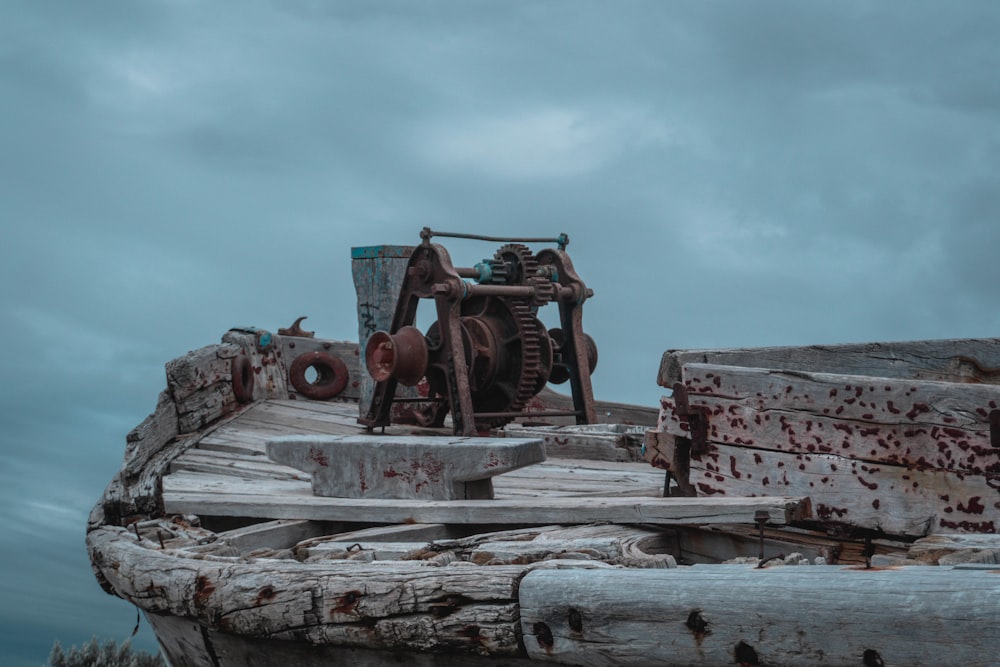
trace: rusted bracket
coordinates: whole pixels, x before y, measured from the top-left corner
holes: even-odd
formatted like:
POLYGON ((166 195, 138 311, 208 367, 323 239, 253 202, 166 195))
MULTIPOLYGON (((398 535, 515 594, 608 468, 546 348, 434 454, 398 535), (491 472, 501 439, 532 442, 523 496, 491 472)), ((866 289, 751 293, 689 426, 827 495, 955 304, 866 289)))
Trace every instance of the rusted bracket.
POLYGON ((304 337, 311 338, 315 337, 315 332, 310 331, 306 331, 301 328, 301 322, 308 318, 305 316, 301 316, 295 320, 291 327, 278 329, 278 334, 284 336, 304 337))
POLYGON ((687 387, 682 382, 678 382, 673 385, 673 398, 676 412, 682 425, 687 425, 687 429, 690 435, 691 444, 690 455, 695 458, 699 458, 708 451, 708 436, 709 428, 708 419, 710 412, 706 406, 690 406, 687 387))
POLYGON ((991 446, 996 450, 1000 450, 1000 409, 994 409, 989 413, 990 433, 991 446))

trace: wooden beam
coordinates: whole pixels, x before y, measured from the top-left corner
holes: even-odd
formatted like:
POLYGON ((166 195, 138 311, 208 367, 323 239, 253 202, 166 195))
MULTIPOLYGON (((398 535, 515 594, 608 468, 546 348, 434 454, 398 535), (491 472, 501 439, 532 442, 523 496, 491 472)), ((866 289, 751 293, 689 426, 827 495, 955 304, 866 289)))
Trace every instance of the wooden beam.
POLYGON ((513 423, 504 428, 505 437, 527 437, 540 438, 544 443, 547 456, 569 458, 623 462, 640 460, 640 454, 646 427, 617 424, 570 425, 548 426, 529 426, 513 423))
MULTIPOLYGON (((819 373, 791 373, 770 369, 727 367, 702 364, 687 364, 684 373, 690 407, 701 407, 708 415, 708 438, 713 442, 797 453, 832 454, 865 461, 978 474, 1000 473, 1000 450, 993 447, 990 434, 990 413, 1000 408, 1000 386, 904 380, 819 373)), ((663 401, 659 429, 675 435, 691 435, 671 398, 663 401)))
POLYGON ((385 523, 525 524, 591 523, 596 522, 702 525, 720 523, 753 523, 756 511, 767 511, 775 525, 809 517, 809 499, 778 497, 742 498, 738 497, 684 498, 589 497, 529 498, 522 500, 459 500, 437 501, 352 499, 313 496, 309 484, 295 481, 250 481, 220 478, 210 483, 181 489, 182 475, 172 475, 164 480, 164 510, 169 513, 189 513, 210 516, 231 516, 276 519, 280 518, 385 523), (270 488, 272 493, 261 493, 270 488))
MULTIPOLYGON (((858 526, 897 535, 922 536, 932 532, 994 532, 999 524, 995 482, 985 477, 935 470, 912 470, 901 466, 877 465, 826 454, 792 454, 710 442, 698 457, 690 456, 688 482, 700 496, 725 497, 781 493, 786 496, 809 496, 817 519, 824 522, 858 526)), ((674 460, 676 441, 670 438, 659 438, 655 455, 661 462, 674 460)))
POLYGON ((682 379, 682 366, 691 363, 706 363, 719 365, 782 369, 796 371, 815 371, 902 379, 935 380, 960 383, 969 382, 1000 383, 1000 338, 984 339, 933 340, 782 347, 670 350, 664 353, 658 374, 658 384, 668 388, 682 379))
POLYGON ((829 566, 801 566, 758 569, 742 566, 726 565, 659 570, 549 570, 529 572, 520 584, 521 620, 525 648, 533 660, 583 665, 654 664, 669 667, 742 664, 774 667, 810 665, 956 665, 980 667, 994 666, 1000 653, 1000 635, 995 626, 1000 614, 1000 578, 995 573, 927 567, 870 570, 829 566))
POLYGON ((704 495, 759 495, 776 493, 810 496, 820 521, 860 526, 899 535, 916 536, 943 531, 995 532, 1000 524, 1000 505, 995 494, 1000 481, 1000 451, 992 446, 991 423, 1000 403, 1000 386, 951 383, 798 372, 692 363, 683 367, 687 410, 678 409, 675 397, 663 397, 658 436, 647 438, 647 460, 670 470, 682 488, 704 495), (696 411, 706 425, 707 443, 695 443, 688 411, 696 411))

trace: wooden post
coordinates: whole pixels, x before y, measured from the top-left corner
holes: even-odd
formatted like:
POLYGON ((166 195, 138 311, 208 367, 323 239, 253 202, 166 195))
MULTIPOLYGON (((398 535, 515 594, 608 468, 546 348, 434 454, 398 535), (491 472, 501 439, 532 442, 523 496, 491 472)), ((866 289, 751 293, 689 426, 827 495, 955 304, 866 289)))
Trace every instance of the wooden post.
MULTIPOLYGON (((368 339, 376 330, 390 330, 396 305, 408 262, 414 248, 410 246, 382 245, 352 248, 352 273, 356 290, 359 334, 360 366, 359 378, 360 384, 359 416, 366 416, 370 407, 375 383, 367 371, 364 360, 364 350, 368 339)), ((416 396, 415 389, 401 387, 396 391, 399 396, 416 396)))

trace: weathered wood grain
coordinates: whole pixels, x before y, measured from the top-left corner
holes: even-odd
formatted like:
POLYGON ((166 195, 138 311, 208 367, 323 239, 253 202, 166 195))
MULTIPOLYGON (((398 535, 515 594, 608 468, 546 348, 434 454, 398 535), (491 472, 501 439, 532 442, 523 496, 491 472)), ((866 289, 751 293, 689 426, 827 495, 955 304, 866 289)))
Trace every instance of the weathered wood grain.
POLYGON ((106 527, 90 532, 87 540, 92 560, 119 595, 148 612, 189 618, 210 629, 231 634, 291 640, 311 643, 393 650, 442 651, 471 654, 519 655, 516 586, 525 570, 523 566, 500 566, 488 568, 445 568, 403 563, 362 564, 336 561, 308 564, 270 559, 266 565, 235 558, 199 559, 185 558, 138 543, 125 529, 106 527))
POLYGON ((286 366, 280 357, 281 349, 275 334, 271 334, 271 345, 263 350, 257 348, 257 333, 252 333, 247 330, 232 329, 223 335, 221 342, 238 345, 241 349, 242 353, 247 355, 250 359, 255 376, 254 389, 254 400, 262 400, 270 398, 287 398, 289 394, 286 366))
MULTIPOLYGON (((790 452, 832 454, 865 461, 978 474, 1000 473, 1000 449, 994 448, 990 436, 990 414, 1000 406, 1000 386, 908 381, 824 373, 788 373, 776 370, 689 364, 684 369, 689 405, 702 407, 708 415, 709 439, 719 443, 790 452)), ((677 411, 673 399, 664 400, 660 430, 676 435, 690 435, 683 418, 677 411)))
POLYGON ((675 397, 663 397, 659 432, 668 436, 647 438, 647 460, 670 470, 681 491, 701 494, 762 495, 776 492, 811 496, 818 519, 913 536, 942 531, 995 532, 1000 523, 1000 450, 992 447, 991 418, 1000 403, 1000 386, 980 384, 963 384, 731 367, 692 363, 683 368, 687 404, 706 422, 707 443, 699 444, 675 397))
MULTIPOLYGON (((523 416, 518 418, 516 423, 527 425, 576 425, 575 417, 547 417, 537 416, 533 413, 552 411, 572 411, 574 407, 572 397, 554 390, 547 385, 525 406, 523 416)), ((656 407, 640 406, 609 401, 595 400, 594 405, 598 423, 631 426, 655 426, 658 413, 656 407)))
POLYGON ((259 548, 282 549, 289 548, 300 542, 329 533, 336 524, 325 524, 320 522, 301 520, 277 520, 259 523, 244 527, 218 533, 218 540, 225 543, 242 552, 249 552, 259 548))
POLYGON ((660 531, 631 526, 603 525, 549 526, 483 533, 456 539, 440 539, 433 541, 376 542, 364 541, 357 533, 314 542, 308 549, 308 558, 355 558, 367 555, 369 560, 397 559, 438 561, 441 557, 449 556, 448 562, 462 561, 479 565, 524 564, 561 559, 590 560, 631 567, 676 567, 676 562, 668 552, 674 545, 673 538, 660 531))
POLYGON ((386 667, 392 665, 408 667, 522 667, 531 663, 526 658, 489 656, 460 653, 445 654, 437 652, 392 651, 291 642, 277 639, 241 636, 208 629, 189 619, 146 613, 146 618, 156 633, 164 653, 174 667, 248 667, 328 667, 332 665, 350 665, 354 667, 386 667))
MULTIPOLYGON (((758 557, 760 552, 759 530, 756 526, 738 525, 699 527, 675 527, 670 529, 676 540, 676 552, 679 562, 687 564, 716 564, 742 557, 758 557)), ((840 536, 823 531, 808 530, 790 526, 764 527, 764 547, 765 559, 779 554, 783 557, 797 552, 810 560, 823 557, 827 564, 862 565, 866 563, 865 550, 866 546, 863 540, 845 535, 840 536)), ((884 539, 874 539, 870 541, 871 556, 880 555, 895 557, 905 557, 910 543, 884 539)))
POLYGON ((824 566, 806 566, 759 569, 729 565, 659 570, 537 571, 527 574, 520 585, 521 621, 527 653, 534 660, 583 665, 649 665, 686 667, 698 665, 767 665, 771 667, 801 667, 817 665, 917 665, 984 667, 995 664, 1000 645, 995 619, 1000 618, 1000 577, 993 573, 930 567, 871 570, 824 566))
POLYGON ((493 499, 492 477, 543 461, 546 455, 541 440, 524 438, 443 437, 419 437, 397 438, 373 435, 357 436, 316 436, 290 435, 268 440, 266 447, 268 457, 275 461, 309 473, 314 495, 359 498, 403 498, 444 500, 462 498, 493 499))
MULTIPOLYGON (((934 470, 914 470, 899 466, 867 463, 826 454, 795 454, 713 443, 707 445, 703 454, 690 457, 689 483, 702 496, 747 496, 779 493, 784 495, 809 497, 817 519, 824 522, 858 526, 897 535, 920 536, 933 532, 954 532, 958 530, 978 532, 996 532, 1000 502, 994 481, 986 477, 934 470)), ((669 462, 674 456, 673 439, 665 439, 654 455, 669 462)))
POLYGON ((946 565, 971 562, 990 563, 995 564, 1000 563, 1000 535, 994 534, 942 534, 929 536, 915 541, 910 547, 908 554, 909 558, 923 562, 946 565))
POLYGON ((1000 339, 946 339, 939 340, 754 348, 669 350, 663 354, 658 375, 658 384, 668 388, 682 379, 682 366, 692 363, 779 369, 808 372, 813 371, 903 379, 990 383, 1000 382, 1000 339))
POLYGON ((616 461, 640 461, 643 436, 647 427, 615 424, 540 426, 529 426, 518 424, 508 424, 503 432, 506 437, 540 437, 545 445, 547 455, 553 457, 616 461))
POLYGON ((448 501, 376 500, 314 496, 308 483, 294 481, 242 480, 180 472, 163 479, 163 497, 165 512, 278 519, 282 518, 339 521, 362 520, 383 523, 471 523, 494 524, 514 523, 531 524, 611 522, 665 524, 753 523, 754 512, 768 511, 776 525, 808 516, 808 501, 798 498, 759 497, 667 498, 591 497, 583 501, 578 498, 532 498, 523 500, 454 500, 448 501))

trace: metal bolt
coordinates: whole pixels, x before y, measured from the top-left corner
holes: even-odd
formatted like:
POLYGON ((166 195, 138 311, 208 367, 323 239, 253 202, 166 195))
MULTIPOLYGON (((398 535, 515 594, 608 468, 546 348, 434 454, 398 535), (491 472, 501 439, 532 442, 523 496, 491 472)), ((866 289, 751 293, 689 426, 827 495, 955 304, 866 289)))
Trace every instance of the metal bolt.
POLYGON ((759 558, 762 563, 764 559, 764 527, 770 518, 769 512, 765 510, 756 510, 754 516, 754 521, 757 523, 759 532, 759 558))

